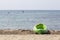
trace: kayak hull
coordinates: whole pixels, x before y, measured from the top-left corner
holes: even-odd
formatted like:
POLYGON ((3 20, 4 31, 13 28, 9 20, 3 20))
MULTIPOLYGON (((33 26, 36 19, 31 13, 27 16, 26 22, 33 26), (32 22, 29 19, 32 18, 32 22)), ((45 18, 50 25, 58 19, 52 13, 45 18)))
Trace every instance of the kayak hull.
POLYGON ((39 33, 43 34, 47 32, 47 26, 43 24, 38 24, 36 24, 38 25, 36 25, 34 26, 33 31, 36 33, 41 34, 39 33), (40 27, 36 26, 39 25, 39 26, 40 27), (42 25, 44 26, 41 26, 42 25))

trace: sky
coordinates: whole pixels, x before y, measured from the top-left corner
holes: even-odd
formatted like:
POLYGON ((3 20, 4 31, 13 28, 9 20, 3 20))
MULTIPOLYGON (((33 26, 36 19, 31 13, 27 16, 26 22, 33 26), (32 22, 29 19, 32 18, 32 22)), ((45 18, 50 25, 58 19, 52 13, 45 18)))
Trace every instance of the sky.
POLYGON ((0 0, 0 10, 60 10, 60 0, 0 0))

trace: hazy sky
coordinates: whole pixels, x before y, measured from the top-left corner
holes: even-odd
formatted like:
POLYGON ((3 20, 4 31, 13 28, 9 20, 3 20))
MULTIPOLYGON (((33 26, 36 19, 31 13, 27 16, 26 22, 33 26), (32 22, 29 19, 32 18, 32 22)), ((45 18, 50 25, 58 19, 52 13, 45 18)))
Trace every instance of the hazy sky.
POLYGON ((60 10, 60 0, 0 0, 0 10, 60 10))

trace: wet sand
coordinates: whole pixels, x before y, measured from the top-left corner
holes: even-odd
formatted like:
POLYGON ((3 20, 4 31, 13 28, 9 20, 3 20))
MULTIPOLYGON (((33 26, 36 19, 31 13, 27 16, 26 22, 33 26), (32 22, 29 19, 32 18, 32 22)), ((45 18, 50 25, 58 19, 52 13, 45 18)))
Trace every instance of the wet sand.
POLYGON ((0 40, 60 40, 60 31, 50 30, 49 29, 49 34, 45 33, 47 34, 37 34, 35 33, 31 30, 23 30, 19 29, 21 30, 0 30, 0 40))
MULTIPOLYGON (((33 30, 25 30, 19 29, 17 30, 0 30, 0 34, 17 34, 21 35, 30 34, 36 34, 33 30)), ((44 34, 60 34, 60 31, 54 30, 48 30, 48 32, 44 34)), ((37 34, 37 35, 38 35, 39 34, 37 34)))

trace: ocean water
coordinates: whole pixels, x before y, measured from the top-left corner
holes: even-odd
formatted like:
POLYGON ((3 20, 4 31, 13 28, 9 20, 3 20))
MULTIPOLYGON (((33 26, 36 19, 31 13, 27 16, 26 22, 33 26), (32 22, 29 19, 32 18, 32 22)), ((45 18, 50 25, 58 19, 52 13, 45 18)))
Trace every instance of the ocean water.
POLYGON ((0 29, 28 29, 32 30, 34 26, 35 25, 39 23, 43 23, 44 24, 48 26, 46 27, 50 30, 60 30, 60 10, 0 10, 0 29))

